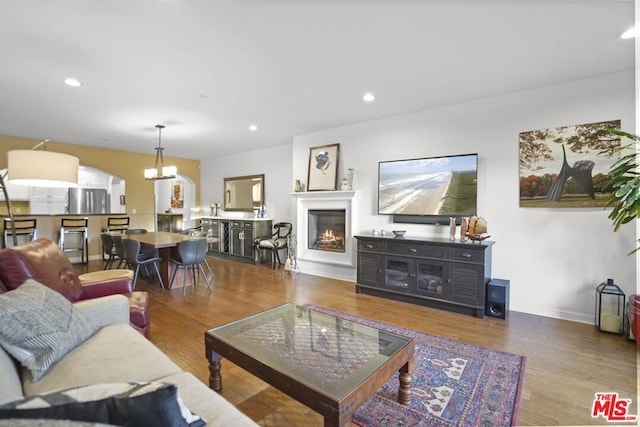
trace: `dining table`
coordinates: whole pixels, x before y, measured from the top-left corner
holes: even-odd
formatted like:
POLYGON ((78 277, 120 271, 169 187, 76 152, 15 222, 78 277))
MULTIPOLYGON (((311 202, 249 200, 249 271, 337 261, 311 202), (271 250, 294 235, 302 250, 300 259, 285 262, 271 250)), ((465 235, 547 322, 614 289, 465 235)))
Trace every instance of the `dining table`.
POLYGON ((151 232, 135 234, 127 234, 125 238, 133 239, 139 241, 142 246, 151 247, 157 249, 162 260, 159 267, 161 277, 167 288, 170 287, 170 262, 172 251, 179 243, 185 240, 200 239, 205 239, 210 240, 205 236, 196 236, 184 234, 159 231, 160 232, 151 232))

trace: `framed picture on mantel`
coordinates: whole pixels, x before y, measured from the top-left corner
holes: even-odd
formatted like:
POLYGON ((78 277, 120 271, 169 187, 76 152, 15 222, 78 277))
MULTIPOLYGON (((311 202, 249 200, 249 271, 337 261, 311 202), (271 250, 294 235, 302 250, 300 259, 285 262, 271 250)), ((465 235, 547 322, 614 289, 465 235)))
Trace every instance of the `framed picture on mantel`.
POLYGON ((337 174, 339 150, 339 144, 328 145, 310 148, 307 188, 308 191, 333 191, 337 189, 337 174))

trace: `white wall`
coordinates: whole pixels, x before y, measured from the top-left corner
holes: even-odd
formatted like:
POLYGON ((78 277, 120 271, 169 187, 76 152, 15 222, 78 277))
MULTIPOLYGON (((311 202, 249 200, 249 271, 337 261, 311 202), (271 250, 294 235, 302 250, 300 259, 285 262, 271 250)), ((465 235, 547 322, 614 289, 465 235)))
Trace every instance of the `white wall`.
MULTIPOLYGON (((285 221, 292 222, 291 201, 291 194, 293 186, 291 169, 292 147, 289 143, 274 147, 222 157, 214 157, 201 161, 201 199, 203 215, 210 215, 210 204, 218 200, 222 203, 223 199, 223 178, 230 177, 260 174, 265 174, 265 201, 268 218, 273 218, 275 222, 285 221)), ((235 216, 242 215, 235 212, 222 213, 224 215, 235 216)), ((254 216, 251 212, 243 215, 254 216)))
POLYGON ((178 174, 175 179, 168 179, 158 180, 154 182, 156 213, 162 213, 169 209, 174 213, 183 213, 183 218, 182 229, 190 228, 195 226, 195 219, 199 217, 200 213, 198 208, 195 204, 195 198, 196 191, 194 182, 188 177, 183 175, 178 174), (183 193, 184 201, 183 208, 171 208, 171 201, 174 181, 182 181, 183 185, 183 193))
POLYGON ((479 176, 478 213, 488 221, 489 232, 496 243, 493 247, 493 277, 511 280, 511 310, 593 323, 595 287, 607 278, 612 278, 628 294, 635 292, 636 269, 635 258, 626 255, 635 245, 635 224, 630 224, 615 234, 603 208, 571 209, 519 208, 518 138, 519 132, 621 118, 623 130, 635 132, 634 75, 631 71, 560 85, 552 86, 337 128, 294 137, 291 181, 296 178, 306 182, 309 147, 340 143, 339 179, 344 177, 348 168, 355 167, 355 189, 360 190, 358 212, 358 231, 369 231, 373 228, 406 229, 409 235, 447 236, 447 227, 409 224, 392 224, 389 217, 376 215, 377 166, 379 161, 477 152, 479 156, 479 176))

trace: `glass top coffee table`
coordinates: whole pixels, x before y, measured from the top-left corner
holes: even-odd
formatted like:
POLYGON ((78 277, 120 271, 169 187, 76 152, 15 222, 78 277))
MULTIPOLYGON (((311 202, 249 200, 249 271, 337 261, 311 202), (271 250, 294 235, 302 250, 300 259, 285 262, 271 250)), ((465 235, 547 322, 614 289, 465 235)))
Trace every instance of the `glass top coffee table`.
POLYGON ((223 386, 220 371, 222 356, 319 413, 325 418, 325 426, 341 426, 349 423, 353 412, 382 386, 395 372, 399 372, 398 402, 406 404, 410 401, 411 372, 414 361, 414 343, 412 339, 292 304, 284 304, 237 321, 205 331, 205 344, 210 373, 209 386, 219 392, 223 386))

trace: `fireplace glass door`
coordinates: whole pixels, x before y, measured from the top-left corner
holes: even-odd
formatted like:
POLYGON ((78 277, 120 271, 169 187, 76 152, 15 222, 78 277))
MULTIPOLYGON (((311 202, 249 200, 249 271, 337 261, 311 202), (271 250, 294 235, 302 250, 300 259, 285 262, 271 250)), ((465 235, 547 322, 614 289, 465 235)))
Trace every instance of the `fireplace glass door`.
POLYGON ((345 209, 332 209, 330 210, 308 210, 308 249, 335 252, 345 252, 346 214, 345 209))

